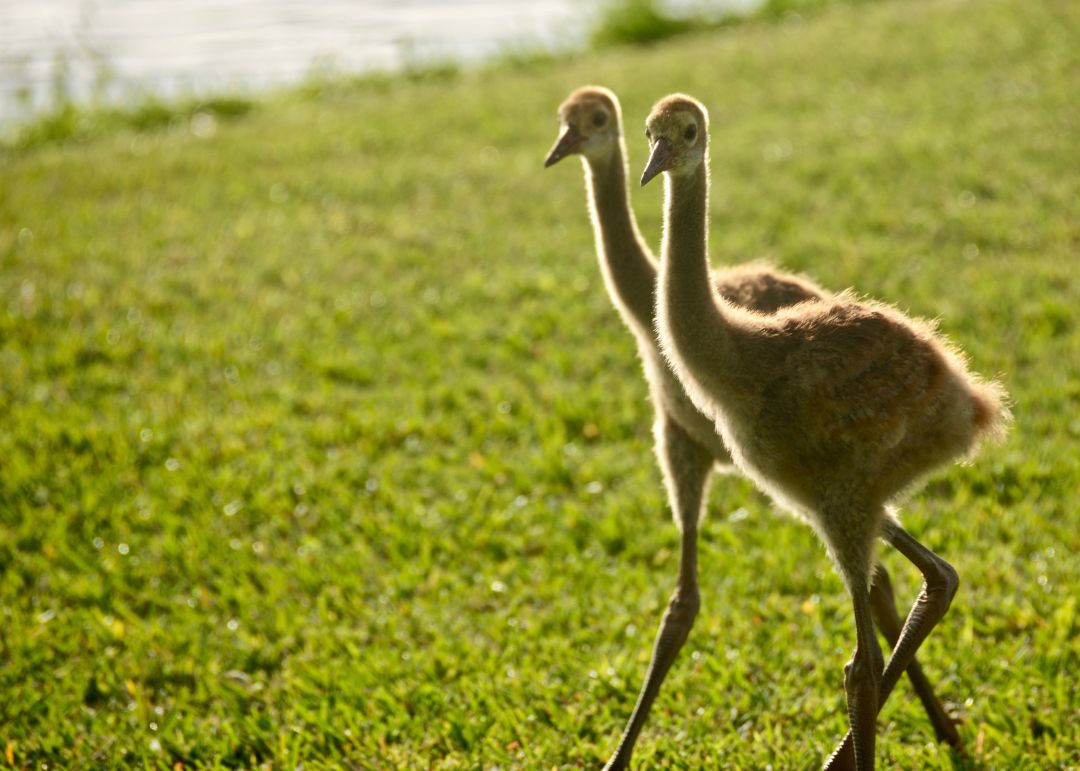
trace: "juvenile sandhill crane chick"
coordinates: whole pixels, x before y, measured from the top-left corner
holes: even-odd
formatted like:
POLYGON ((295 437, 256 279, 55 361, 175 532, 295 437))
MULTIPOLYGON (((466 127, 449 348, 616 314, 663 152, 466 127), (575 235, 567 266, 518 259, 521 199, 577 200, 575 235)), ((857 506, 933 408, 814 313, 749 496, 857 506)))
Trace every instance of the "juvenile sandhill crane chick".
POLYGON ((833 769, 853 764, 860 771, 874 768, 876 714, 925 637, 946 612, 959 583, 954 569, 904 530, 890 504, 928 472, 973 452, 982 440, 1002 435, 1009 417, 1002 388, 970 373, 961 354, 924 321, 911 319, 894 308, 845 295, 783 309, 769 316, 738 306, 713 289, 707 257, 708 170, 708 117, 704 106, 690 97, 672 94, 655 105, 645 124, 652 152, 641 183, 665 174, 665 226, 658 284, 657 323, 663 352, 694 404, 713 421, 738 468, 782 506, 806 520, 823 540, 852 596, 857 634, 856 649, 844 673, 850 733, 827 763, 833 769), (873 629, 870 587, 875 543, 880 536, 920 569, 926 583, 909 615, 886 667, 873 629))
MULTIPOLYGON (((601 272, 613 303, 637 342, 655 411, 655 451, 682 540, 678 582, 661 624, 647 677, 609 768, 627 768, 636 740, 662 682, 691 629, 699 607, 696 561, 697 530, 712 469, 732 470, 731 459, 712 421, 695 407, 663 358, 653 324, 658 264, 640 235, 630 204, 620 102, 609 89, 591 86, 574 90, 559 108, 560 133, 544 165, 549 166, 572 154, 582 156, 589 206, 601 272)), ((717 292, 731 302, 768 313, 803 301, 826 299, 827 293, 803 278, 781 273, 759 264, 713 271, 709 280, 717 292)), ((918 695, 925 705, 938 738, 956 745, 960 739, 916 661, 908 670, 918 695)), ((901 623, 885 570, 881 566, 872 586, 875 620, 891 644, 899 635, 901 623)))

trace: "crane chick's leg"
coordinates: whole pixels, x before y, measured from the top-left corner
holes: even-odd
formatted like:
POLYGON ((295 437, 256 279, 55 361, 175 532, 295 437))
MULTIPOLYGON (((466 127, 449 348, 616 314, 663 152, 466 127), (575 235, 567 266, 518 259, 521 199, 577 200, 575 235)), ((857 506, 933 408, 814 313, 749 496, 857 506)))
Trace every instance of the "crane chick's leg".
MULTIPOLYGON (((962 740, 951 717, 946 712, 917 660, 913 657, 906 671, 913 688, 924 707, 932 725, 937 739, 954 747, 962 747, 962 740)), ((883 564, 878 563, 872 580, 870 595, 875 625, 885 638, 890 648, 895 647, 899 639, 903 622, 896 608, 896 603, 889 575, 883 564)))
POLYGON ((925 584, 908 616, 884 673, 882 683, 882 699, 886 699, 899 679, 900 675, 913 659, 918 648, 947 611, 959 585, 959 578, 952 566, 921 544, 894 521, 888 520, 883 529, 883 538, 914 564, 924 576, 925 584))
MULTIPOLYGON (((916 651, 932 629, 945 614, 959 585, 958 575, 950 565, 920 543, 890 517, 883 526, 882 537, 915 565, 924 576, 925 584, 908 616, 882 676, 879 710, 899 680, 901 674, 914 659, 916 651)), ((833 753, 825 765, 826 769, 841 769, 843 760, 853 739, 850 731, 841 744, 833 753)))
POLYGON ((710 452, 695 441, 667 415, 661 415, 656 427, 656 452, 661 465, 670 501, 681 530, 681 546, 678 582, 663 618, 655 641, 651 661, 645 681, 615 753, 604 768, 610 770, 628 768, 634 745, 665 677, 690 632, 699 608, 699 596, 696 565, 696 548, 698 523, 714 458, 710 452))
POLYGON ((864 581, 850 580, 849 585, 852 595, 856 626, 857 641, 856 650, 843 671, 850 731, 853 738, 856 771, 873 771, 875 758, 876 719, 883 664, 883 657, 873 624, 868 582, 864 581))

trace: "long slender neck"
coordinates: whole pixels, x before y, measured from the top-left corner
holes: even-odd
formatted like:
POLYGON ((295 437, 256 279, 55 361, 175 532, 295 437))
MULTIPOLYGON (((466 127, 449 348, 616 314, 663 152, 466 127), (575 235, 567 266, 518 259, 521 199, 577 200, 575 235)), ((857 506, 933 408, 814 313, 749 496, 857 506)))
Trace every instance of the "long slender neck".
POLYGON ((708 221, 708 183, 707 156, 696 170, 686 175, 665 174, 665 222, 661 264, 658 282, 657 321, 663 345, 668 356, 696 374, 719 366, 725 352, 729 350, 730 324, 725 314, 723 303, 715 298, 710 278, 707 251, 708 221))
POLYGON ((604 159, 584 158, 586 180, 597 251, 604 279, 610 294, 625 322, 636 333, 654 339, 654 313, 657 270, 655 261, 641 237, 630 204, 627 183, 627 169, 624 143, 620 136, 614 152, 604 159))

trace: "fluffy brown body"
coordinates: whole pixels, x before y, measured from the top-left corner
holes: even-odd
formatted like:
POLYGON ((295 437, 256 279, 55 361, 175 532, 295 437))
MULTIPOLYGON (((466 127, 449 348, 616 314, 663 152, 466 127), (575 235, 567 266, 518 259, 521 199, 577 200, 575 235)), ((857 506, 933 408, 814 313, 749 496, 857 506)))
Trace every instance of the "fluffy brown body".
POLYGON ((858 642, 845 674, 851 734, 829 760, 831 769, 853 763, 861 771, 874 768, 875 715, 905 666, 950 603, 958 582, 954 570, 903 530, 888 505, 930 471, 973 452, 983 439, 1001 435, 1008 420, 1002 388, 969 372, 961 355, 926 322, 909 318, 892 307, 846 295, 798 304, 767 315, 734 304, 714 291, 709 281, 707 250, 708 190, 708 119, 703 105, 688 97, 676 94, 656 104, 646 124, 653 152, 642 183, 665 171, 665 231, 658 285, 657 322, 663 352, 696 407, 713 420, 737 466, 784 507, 806 518, 822 538, 853 596, 858 642), (927 582, 904 627, 886 669, 873 631, 869 592, 876 537, 883 536, 922 571, 927 582))
MULTIPOLYGON (((660 628, 649 673, 609 768, 627 767, 635 741, 663 679, 692 625, 699 605, 696 575, 696 533, 712 468, 731 470, 733 462, 714 417, 701 412, 665 360, 655 331, 654 316, 658 267, 638 230, 629 202, 625 149, 618 99, 607 89, 588 87, 574 91, 560 107, 561 134, 548 158, 547 166, 570 154, 582 155, 598 258, 610 297, 637 341, 656 414, 656 454, 661 467, 675 520, 682 530, 682 551, 678 585, 660 628)), ((711 271, 706 282, 726 302, 767 315, 807 301, 833 302, 828 293, 802 277, 780 273, 765 265, 747 265, 711 271)), ((874 617, 888 640, 895 643, 901 624, 886 574, 881 567, 873 584, 874 617)), ((938 738, 956 745, 960 739, 915 661, 908 670, 919 697, 926 706, 938 738)))
MULTIPOLYGON (((723 332, 704 345, 680 346, 670 329, 679 322, 664 322, 666 349, 697 406, 712 417, 740 467, 787 507, 810 518, 825 536, 845 571, 852 560, 855 577, 866 577, 883 505, 895 499, 927 472, 972 451, 981 438, 998 430, 1002 413, 998 388, 968 376, 959 357, 936 338, 929 324, 908 319, 891 307, 840 297, 832 301, 802 304, 765 317, 727 303, 723 332), (869 524, 837 523, 838 510, 869 524), (719 359, 730 363, 721 369, 710 365, 719 359)), ((728 302, 717 294, 717 305, 728 302)))
MULTIPOLYGON (((738 466, 788 509, 808 517, 823 535, 845 578, 866 579, 886 506, 930 471, 973 452, 982 439, 1001 435, 1008 418, 1001 387, 969 372, 961 355, 924 320, 912 319, 889 305, 857 299, 849 293, 816 302, 804 302, 766 315, 733 303, 709 286, 707 251, 708 168, 705 156, 695 166, 668 173, 663 264, 659 279, 657 322, 662 348, 676 376, 700 411, 712 418, 738 466)), ((676 96, 658 104, 653 116, 689 114, 702 128, 697 143, 705 155, 707 117, 698 103, 676 96)))

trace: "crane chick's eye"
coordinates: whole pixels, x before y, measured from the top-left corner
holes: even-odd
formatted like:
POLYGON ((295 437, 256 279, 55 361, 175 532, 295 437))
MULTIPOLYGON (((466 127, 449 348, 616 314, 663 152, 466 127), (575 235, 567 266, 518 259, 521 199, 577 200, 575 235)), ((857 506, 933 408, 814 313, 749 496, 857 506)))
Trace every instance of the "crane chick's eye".
POLYGON ((696 138, 697 132, 697 128, 695 124, 689 124, 684 131, 684 137, 686 141, 692 141, 696 138))
POLYGON ((605 113, 601 112, 596 112, 593 117, 593 125, 598 128, 603 127, 607 121, 607 117, 605 113))

